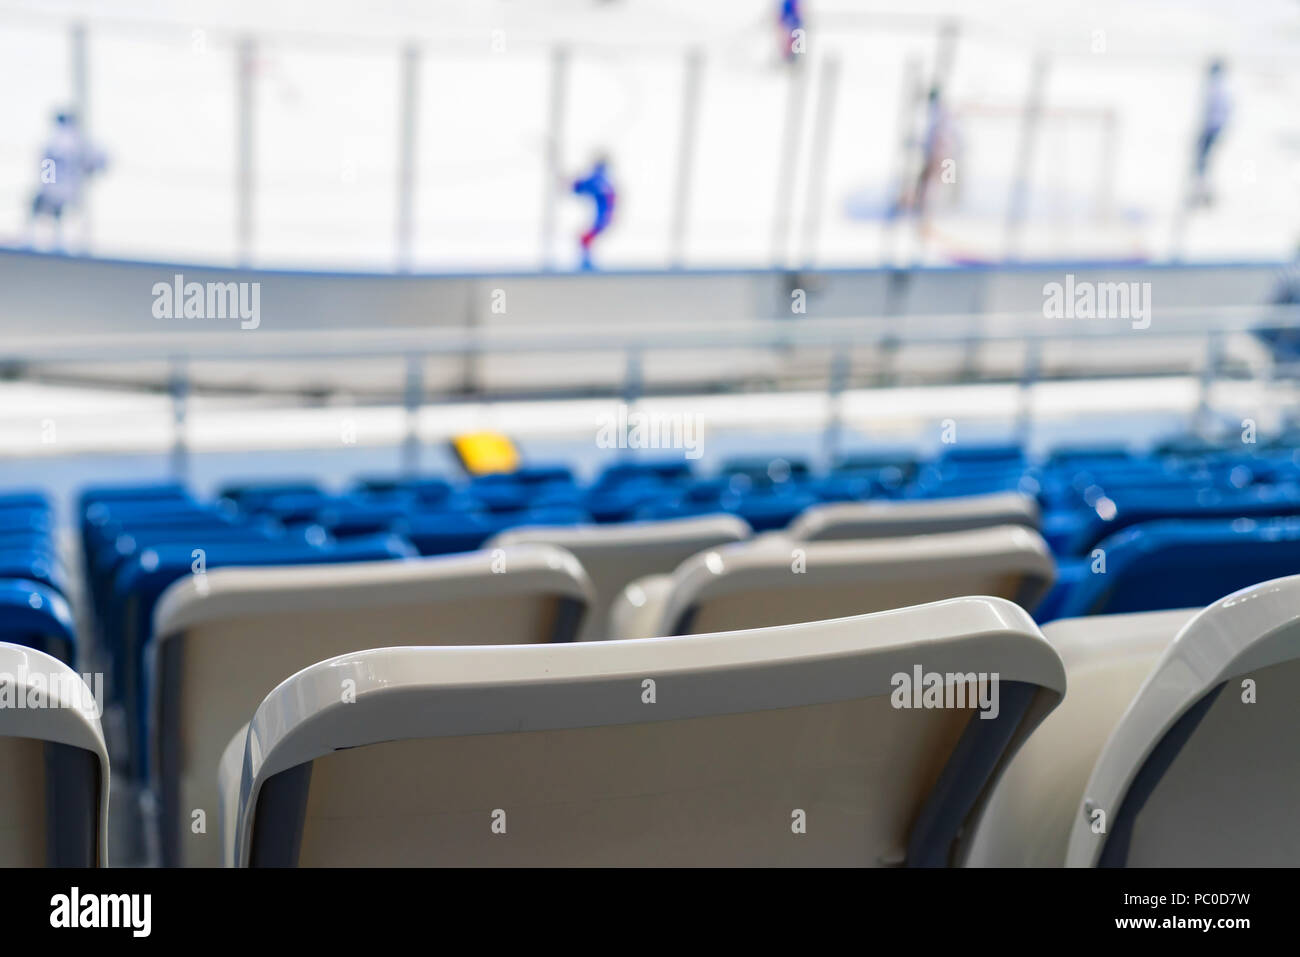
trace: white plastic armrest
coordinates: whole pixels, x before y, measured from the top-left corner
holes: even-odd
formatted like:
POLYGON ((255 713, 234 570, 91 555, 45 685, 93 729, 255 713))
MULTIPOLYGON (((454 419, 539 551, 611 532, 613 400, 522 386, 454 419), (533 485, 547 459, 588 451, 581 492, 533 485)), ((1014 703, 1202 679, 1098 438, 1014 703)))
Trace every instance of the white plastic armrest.
POLYGON ((218 786, 220 802, 221 841, 224 867, 234 867, 236 855, 236 834, 239 811, 240 791, 248 727, 246 723, 234 735, 224 750, 218 768, 218 786))
POLYGON ((613 603, 610 614, 610 637, 614 639, 660 637, 660 621, 671 587, 672 575, 661 574, 643 577, 627 585, 613 603))

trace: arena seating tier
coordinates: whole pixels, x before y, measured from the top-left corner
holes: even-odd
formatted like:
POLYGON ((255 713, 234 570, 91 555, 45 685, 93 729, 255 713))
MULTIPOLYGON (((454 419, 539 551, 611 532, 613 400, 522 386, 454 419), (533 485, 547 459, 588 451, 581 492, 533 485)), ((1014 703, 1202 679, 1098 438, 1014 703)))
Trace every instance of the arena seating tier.
MULTIPOLYGON (((1013 788, 1039 789, 1046 742, 1074 711, 1107 708, 1111 727, 1192 615, 1235 591, 1300 574, 1300 453, 1288 445, 1227 447, 1173 441, 1142 452, 1106 446, 1059 448, 1040 458, 1014 444, 953 446, 932 457, 890 449, 853 453, 822 469, 796 456, 749 456, 698 469, 682 459, 618 459, 587 481, 567 464, 531 464, 507 475, 364 476, 338 491, 307 477, 229 483, 208 498, 173 482, 87 488, 76 501, 74 539, 61 533, 54 502, 38 490, 0 493, 0 648, 13 659, 105 672, 105 705, 121 714, 125 730, 112 749, 112 775, 155 796, 164 864, 218 863, 232 832, 188 842, 181 807, 218 808, 246 843, 223 852, 245 862, 282 861, 287 851, 251 839, 255 808, 231 806, 216 777, 224 758, 243 753, 239 731, 278 684, 339 654, 402 646, 527 645, 724 633, 771 634, 837 618, 887 615, 893 609, 968 599, 1014 602, 1031 614, 1069 675, 1126 674, 1090 704, 1069 697, 1012 764, 972 855, 981 863, 1090 863, 1153 859, 1132 814, 1125 820, 1127 847, 1096 848, 1058 816, 1034 818, 1013 788), (1000 812, 1040 834, 1029 860, 1000 812), (1106 621, 1133 639, 1107 658, 1106 621)), ((955 852, 949 832, 942 853, 893 821, 880 823, 878 862, 948 863, 955 852)), ((76 846, 52 840, 4 852, 14 859, 101 860, 100 833, 86 825, 76 846)), ((1070 752, 1075 765, 1055 779, 1056 799, 1073 809, 1094 760, 1105 763, 1100 737, 1070 752)), ((98 717, 77 729, 79 746, 97 760, 98 717)), ((358 847, 324 843, 320 860, 354 860, 358 847)), ((85 808, 98 801, 73 763, 77 791, 85 808)), ((920 814, 932 793, 919 784, 906 798, 920 814)), ((1102 782, 1121 800, 1125 785, 1112 768, 1102 782)), ((1288 650, 1269 661, 1285 672, 1288 650)), ((332 801, 355 802, 345 787, 332 801)))

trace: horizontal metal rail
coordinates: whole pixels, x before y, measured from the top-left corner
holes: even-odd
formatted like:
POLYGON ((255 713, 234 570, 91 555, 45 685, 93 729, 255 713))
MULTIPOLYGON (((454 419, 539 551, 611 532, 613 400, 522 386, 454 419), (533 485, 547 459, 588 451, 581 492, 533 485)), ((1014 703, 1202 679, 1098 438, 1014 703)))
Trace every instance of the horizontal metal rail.
MULTIPOLYGON (((12 338, 0 343, 0 363, 113 363, 161 360, 221 361, 463 356, 560 352, 669 351, 708 349, 819 347, 862 347, 889 343, 891 348, 959 343, 1167 337, 1205 337, 1263 329, 1300 329, 1300 306, 1204 307, 1160 309, 1145 328, 1135 327, 1131 319, 1047 319, 1040 313, 947 314, 881 317, 755 320, 710 327, 699 325, 619 330, 617 315, 582 325, 451 327, 404 331, 356 329, 338 330, 239 330, 228 320, 159 320, 172 324, 172 330, 155 333, 108 333, 88 336, 12 338), (199 322, 224 329, 208 331, 180 331, 181 325, 199 322)), ((58 328, 58 317, 51 317, 49 328, 58 328)))
MULTIPOLYGON (((875 346, 888 363, 906 346, 961 344, 971 357, 973 348, 990 343, 1019 343, 1026 346, 1016 381, 1021 392, 1014 430, 1025 441, 1033 430, 1033 386, 1041 379, 1043 347, 1053 342, 1079 341, 1112 342, 1118 350, 1138 337, 1165 340, 1175 337, 1202 339, 1205 358, 1199 374, 1199 400, 1188 427, 1197 432, 1214 430, 1212 394, 1223 360, 1224 336, 1262 329, 1300 329, 1300 306, 1246 306, 1242 307, 1161 309, 1144 328, 1135 328, 1132 319, 1047 319, 1040 313, 1014 313, 749 321, 723 325, 617 329, 617 316, 593 326, 513 326, 411 330, 238 330, 102 335, 54 340, 47 337, 4 342, 0 347, 0 363, 19 376, 49 365, 167 362, 174 423, 171 459, 176 477, 185 478, 189 462, 187 416, 195 363, 400 359, 404 385, 399 387, 408 425, 402 444, 404 470, 414 474, 420 461, 419 412, 427 402, 420 362, 431 357, 460 357, 471 365, 484 356, 559 353, 622 353, 624 360, 622 386, 610 390, 631 406, 655 390, 645 387, 643 367, 646 354, 653 351, 830 349, 823 448, 828 459, 834 457, 842 432, 840 398, 850 379, 851 349, 875 346)), ((1272 360, 1256 374, 1271 387, 1284 377, 1299 382, 1295 364, 1272 360)), ((1068 376, 1077 379, 1097 378, 1096 369, 1068 376)), ((736 384, 744 384, 745 373, 735 374, 736 384)), ((548 397, 543 389, 532 398, 548 397)))

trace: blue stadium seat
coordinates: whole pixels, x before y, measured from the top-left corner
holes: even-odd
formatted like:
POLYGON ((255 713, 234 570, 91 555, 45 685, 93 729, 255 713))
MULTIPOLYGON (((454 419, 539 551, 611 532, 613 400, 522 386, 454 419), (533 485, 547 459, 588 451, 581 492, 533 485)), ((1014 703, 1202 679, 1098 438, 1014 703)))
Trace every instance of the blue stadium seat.
POLYGON ((641 508, 675 493, 656 478, 643 476, 638 478, 628 478, 613 484, 598 484, 587 491, 582 505, 597 523, 612 523, 632 520, 641 508))
POLYGON ((356 498, 346 497, 333 500, 321 508, 314 518, 329 534, 338 539, 352 538, 391 531, 396 523, 409 514, 410 508, 404 502, 366 502, 356 498))
POLYGON ((720 475, 724 477, 742 475, 750 479, 755 486, 780 485, 789 482, 797 482, 811 477, 811 468, 807 462, 799 457, 767 456, 750 456, 727 459, 720 468, 720 475))
POLYGON ((595 488, 606 489, 628 482, 651 480, 666 484, 682 483, 690 480, 694 476, 691 464, 686 459, 672 459, 657 459, 620 461, 607 466, 600 474, 595 484, 595 488))
POLYGON ((0 641, 34 648, 52 656, 71 666, 75 664, 76 646, 74 620, 66 599, 59 593, 43 584, 30 580, 0 579, 0 641))
POLYGON ((1229 491, 1210 488, 1166 488, 1155 491, 1132 491, 1098 498, 1093 504, 1081 529, 1063 548, 1063 554, 1085 556, 1104 539, 1126 528, 1143 523, 1174 519, 1249 518, 1300 515, 1300 489, 1291 485, 1278 486, 1261 486, 1229 491))
POLYGON ((66 571, 55 556, 32 550, 23 550, 9 551, 0 546, 0 579, 12 579, 23 580, 41 584, 66 597, 69 592, 69 584, 66 571))
POLYGON ((478 476, 471 481, 467 489, 468 494, 488 511, 499 512, 516 511, 527 507, 535 491, 534 487, 516 480, 512 475, 493 475, 478 476))
POLYGON ((34 529, 15 529, 11 530, 0 530, 0 551, 22 551, 46 554, 53 558, 57 553, 51 532, 34 529))
POLYGON ((227 484, 218 491, 218 498, 233 502, 239 509, 246 511, 258 511, 265 507, 270 500, 285 495, 316 495, 324 497, 328 494, 312 479, 282 479, 271 481, 257 481, 227 484))
POLYGON ((796 516, 812 505, 817 504, 820 500, 814 493, 802 491, 786 492, 756 492, 741 496, 727 511, 743 519, 757 532, 767 531, 783 528, 796 516))
POLYGON ((406 501, 423 508, 446 504, 458 490, 450 481, 437 477, 418 477, 414 478, 374 476, 358 480, 352 487, 352 493, 362 500, 406 501))
POLYGON ((831 467, 831 474, 897 472, 903 484, 912 481, 920 467, 920 458, 910 449, 879 449, 865 450, 848 453, 837 458, 831 467))
POLYGON ((1012 466, 1023 465, 1027 459, 1023 447, 1015 443, 955 443, 944 448, 939 458, 939 463, 944 466, 1012 466))
POLYGON ((802 487, 822 502, 860 501, 885 492, 884 488, 878 485, 873 477, 861 474, 823 475, 803 483, 802 487))
POLYGON ((416 513, 396 527, 423 556, 435 556, 477 550, 491 537, 510 528, 528 525, 573 525, 592 521, 591 515, 584 509, 566 506, 558 506, 503 512, 471 512, 455 511, 416 513))
POLYGON ((0 509, 24 509, 48 511, 53 511, 52 502, 44 492, 37 490, 12 490, 0 494, 0 509))
POLYGON ((1206 606, 1232 592, 1268 580, 1300 573, 1300 520, 1288 517, 1268 520, 1224 519, 1149 522, 1126 529, 1100 543, 1105 555, 1105 573, 1093 573, 1089 562, 1071 563, 1073 582, 1051 617, 1062 618, 1206 606))
POLYGON ((1126 445, 1099 443, 1095 444, 1064 445, 1053 448, 1048 456, 1047 462, 1048 468, 1086 468, 1092 466, 1109 466, 1133 461, 1133 454, 1126 445))
POLYGON ((53 528, 53 520, 50 510, 46 509, 21 506, 0 508, 0 534, 25 531, 32 531, 48 534, 53 528))
MULTIPOLYGON (((127 765, 134 771, 142 770, 143 740, 146 704, 141 691, 145 686, 145 670, 154 609, 161 594, 175 581, 193 573, 195 560, 191 543, 159 545, 142 550, 118 570, 112 586, 107 617, 116 624, 114 656, 120 663, 121 686, 115 688, 112 697, 125 702, 132 746, 136 748, 127 765)), ((291 565, 389 560, 415 556, 410 543, 392 534, 315 546, 299 543, 214 544, 204 550, 203 567, 291 565)))
POLYGON ((539 464, 522 466, 509 475, 518 482, 530 486, 538 486, 554 484, 573 484, 574 478, 572 471, 566 464, 539 464))
POLYGON ((160 502, 168 500, 192 500, 191 494, 185 486, 179 483, 167 481, 152 483, 91 486, 83 489, 78 498, 77 514, 84 514, 90 506, 99 503, 138 502, 160 502))
MULTIPOLYGON (((263 521, 254 523, 181 524, 150 528, 136 527, 133 532, 123 532, 111 541, 106 541, 97 546, 88 564, 90 569, 89 588, 92 604, 98 614, 105 607, 109 591, 119 569, 143 550, 163 545, 187 545, 192 549, 207 549, 214 545, 243 544, 278 541, 286 543, 294 541, 313 545, 310 529, 286 530, 271 522, 263 521)), ((323 544, 325 540, 325 531, 319 530, 319 539, 314 544, 323 544)))
POLYGON ((314 520, 317 514, 337 499, 322 492, 291 492, 271 496, 267 498, 257 500, 255 507, 241 507, 240 511, 247 514, 269 515, 284 523, 294 523, 314 520))

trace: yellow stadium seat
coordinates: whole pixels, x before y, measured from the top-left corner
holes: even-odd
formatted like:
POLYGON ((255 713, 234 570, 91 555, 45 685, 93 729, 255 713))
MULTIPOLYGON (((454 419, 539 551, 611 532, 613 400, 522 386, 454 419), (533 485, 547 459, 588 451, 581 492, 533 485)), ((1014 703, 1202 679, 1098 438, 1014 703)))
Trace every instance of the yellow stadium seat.
POLYGON ((514 472, 519 468, 520 454, 511 439, 504 434, 488 431, 457 434, 452 440, 453 449, 466 471, 472 475, 514 472))

